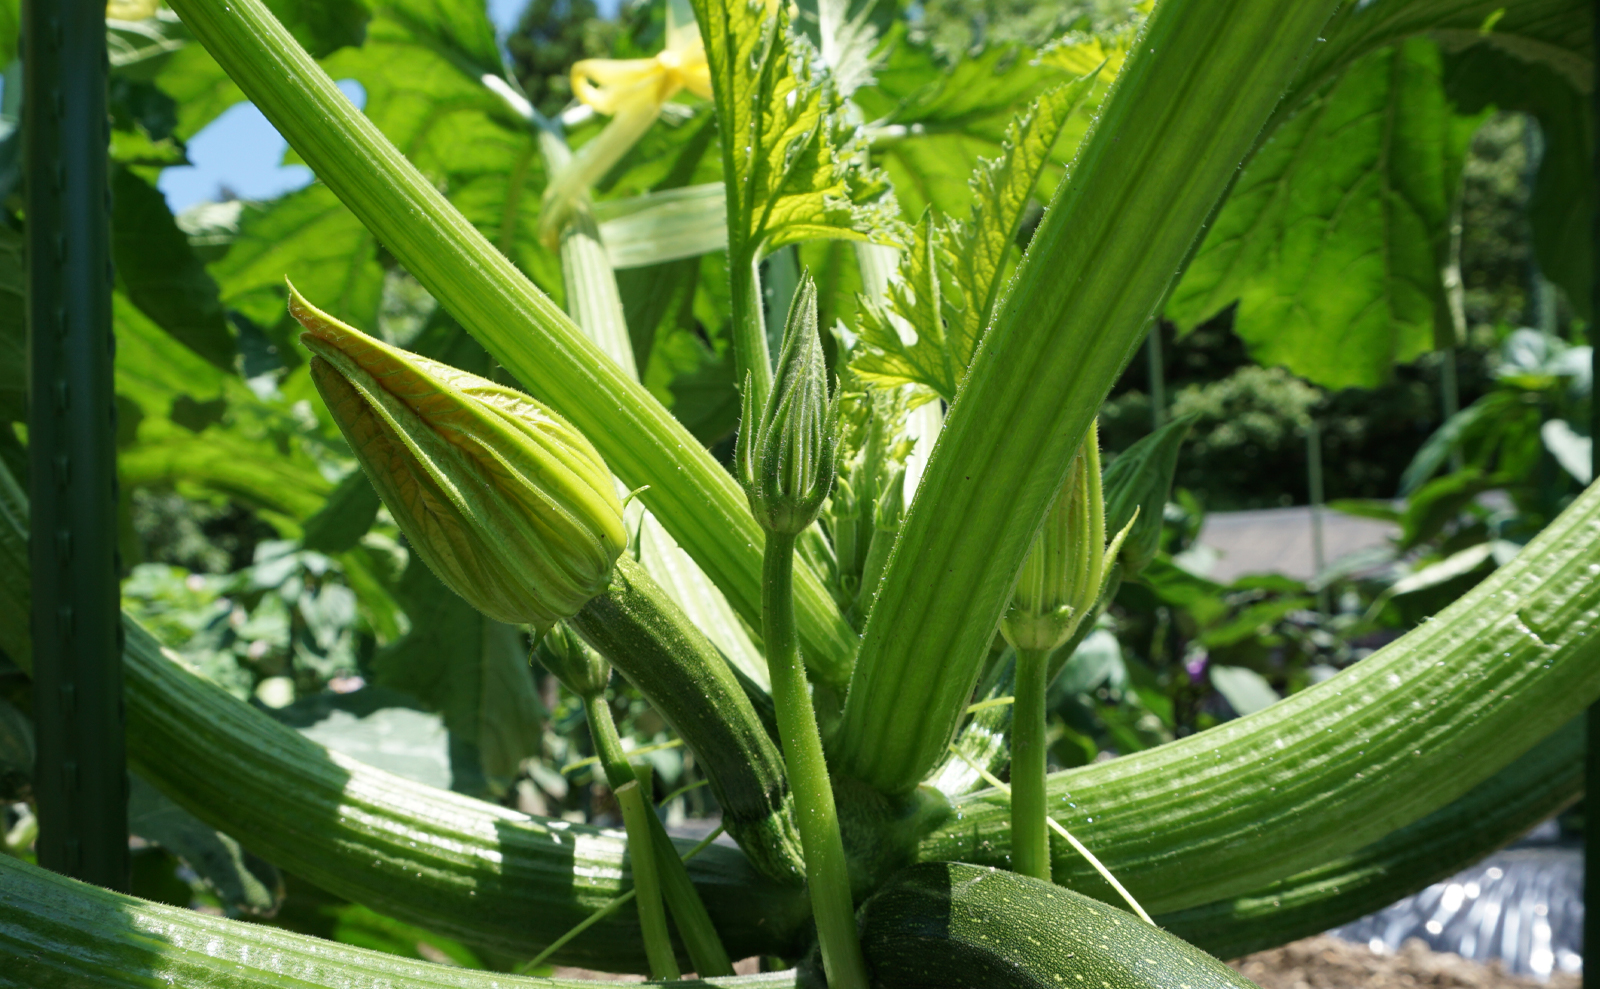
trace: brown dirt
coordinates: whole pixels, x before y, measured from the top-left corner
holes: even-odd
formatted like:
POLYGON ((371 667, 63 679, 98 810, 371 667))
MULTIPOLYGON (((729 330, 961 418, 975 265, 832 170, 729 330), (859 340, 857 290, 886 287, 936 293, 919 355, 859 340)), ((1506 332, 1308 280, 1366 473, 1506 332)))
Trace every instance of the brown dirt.
POLYGON ((1395 954, 1378 954, 1367 947, 1324 935, 1310 938, 1245 957, 1229 964, 1265 989, 1579 989, 1580 977, 1560 972, 1544 983, 1503 972, 1498 963, 1481 964, 1454 954, 1435 952, 1419 939, 1408 940, 1395 954))

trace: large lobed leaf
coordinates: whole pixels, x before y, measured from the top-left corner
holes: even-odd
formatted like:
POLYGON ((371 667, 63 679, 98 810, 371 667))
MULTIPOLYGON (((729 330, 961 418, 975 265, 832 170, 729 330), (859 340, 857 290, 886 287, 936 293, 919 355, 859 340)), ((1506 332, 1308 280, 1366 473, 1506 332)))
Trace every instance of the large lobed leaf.
POLYGON ((1235 300, 1240 300, 1233 327, 1261 365, 1281 365, 1328 388, 1381 384, 1393 363, 1411 360, 1433 346, 1435 327, 1450 325, 1440 273, 1448 262, 1450 217, 1467 143, 1482 117, 1455 115, 1445 96, 1440 49, 1431 40, 1416 38, 1364 57, 1270 136, 1243 172, 1166 310, 1185 332, 1235 300))
POLYGON ((1378 385, 1394 363, 1406 361, 1453 334, 1440 279, 1463 149, 1486 109, 1522 110, 1536 115, 1549 141, 1530 209, 1536 257, 1582 314, 1589 308, 1588 164, 1594 133, 1586 102, 1593 75, 1592 7, 1580 0, 1540 0, 1508 6, 1487 0, 1380 0, 1342 7, 1263 131, 1261 142, 1166 312, 1185 330, 1237 300, 1235 327, 1259 363, 1282 363, 1296 373, 1329 387, 1378 385))

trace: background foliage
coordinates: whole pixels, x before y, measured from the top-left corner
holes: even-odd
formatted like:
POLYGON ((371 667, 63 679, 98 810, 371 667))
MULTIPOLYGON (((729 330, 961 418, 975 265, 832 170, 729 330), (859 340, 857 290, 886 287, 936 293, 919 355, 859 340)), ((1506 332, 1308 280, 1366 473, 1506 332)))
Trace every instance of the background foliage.
MULTIPOLYGON (((1149 432, 1156 415, 1192 417, 1156 564, 1122 587, 1101 626, 1073 653, 1052 692, 1053 759, 1063 767, 1144 748, 1254 710, 1354 662, 1458 596, 1513 554, 1588 481, 1588 231, 1590 124, 1584 99, 1557 63, 1522 60, 1490 44, 1448 45, 1420 36, 1380 48, 1308 88, 1245 167, 1158 327, 1166 408, 1153 409, 1151 365, 1136 359, 1102 411, 1102 440, 1113 455, 1149 432), (1329 495, 1348 511, 1397 523, 1395 545, 1305 582, 1269 574, 1216 583, 1194 552, 1205 512, 1307 503, 1307 429, 1321 432, 1329 495), (1459 410, 1446 421, 1445 379, 1456 381, 1459 410)), ((617 807, 581 760, 590 753, 581 707, 540 669, 524 632, 483 620, 414 561, 315 395, 284 299, 284 276, 335 316, 410 349, 487 376, 505 375, 321 183, 261 203, 219 197, 173 216, 154 182, 241 93, 168 10, 110 22, 119 471, 125 604, 187 662, 232 692, 330 744, 377 750, 384 732, 430 741, 387 753, 392 769, 539 813, 615 823, 617 807)), ((880 1, 862 13, 882 41, 837 112, 864 121, 851 189, 888 181, 913 260, 889 309, 866 307, 854 248, 837 240, 805 240, 764 262, 772 312, 798 266, 816 275, 859 457, 844 472, 860 508, 905 482, 910 442, 871 455, 865 382, 918 385, 886 401, 939 403, 955 390, 896 329, 900 316, 966 329, 937 344, 961 368, 981 329, 959 305, 999 291, 1019 252, 980 271, 958 269, 987 217, 1004 216, 1014 246, 1023 247, 1107 89, 1145 6, 1112 0, 1045 5, 994 0, 880 1), (1043 97, 1029 125, 1007 131, 1015 109, 1043 97), (875 359, 845 363, 857 335, 875 359), (1100 74, 1070 90, 1057 88, 1098 66, 1100 74)), ((606 20, 589 0, 534 0, 504 40, 474 0, 278 0, 270 5, 334 78, 359 86, 365 112, 496 246, 559 303, 566 297, 558 256, 537 236, 546 165, 534 130, 503 95, 505 73, 538 112, 558 118, 571 108, 567 68, 578 58, 650 56, 661 47, 662 6, 637 2, 606 20)), ((466 965, 510 965, 327 895, 248 856, 153 794, 139 821, 136 893, 171 903, 198 903, 367 946, 466 965)), ((645 385, 725 462, 737 416, 726 256, 714 251, 618 270, 630 339, 645 385)), ((9 63, 0 113, 0 455, 19 476, 25 468, 22 215, 16 62, 9 63)), ((599 215, 634 196, 721 181, 723 160, 710 103, 684 95, 594 189, 599 215)), ((25 816, 26 683, 0 660, 0 747, 9 827, 25 816)), ((713 813, 691 755, 670 746, 649 754, 671 824, 713 813)), ((620 681, 613 701, 624 735, 638 748, 673 741, 663 721, 620 681)), ((850 610, 872 565, 865 545, 833 564, 832 590, 850 610)), ((15 0, 0 1, 0 62, 14 50, 15 0)), ((603 122, 566 112, 571 145, 594 139, 603 122)), ((815 10, 803 4, 797 25, 815 34, 815 10)))

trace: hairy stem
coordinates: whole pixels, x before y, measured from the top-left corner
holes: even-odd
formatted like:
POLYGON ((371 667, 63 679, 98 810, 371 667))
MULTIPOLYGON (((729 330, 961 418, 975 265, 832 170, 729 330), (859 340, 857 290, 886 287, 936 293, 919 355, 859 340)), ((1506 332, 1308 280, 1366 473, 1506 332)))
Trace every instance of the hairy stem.
POLYGON ((764 408, 772 387, 771 361, 766 334, 764 309, 757 261, 753 258, 746 260, 734 257, 730 254, 729 269, 736 385, 743 387, 748 371, 754 409, 764 408))
MULTIPOLYGON (((684 862, 679 856, 657 815, 651 810, 641 822, 647 831, 636 835, 634 822, 625 820, 631 848, 646 840, 652 845, 655 868, 667 904, 697 974, 703 977, 733 975, 732 964, 703 903, 693 885, 684 862)), ((608 702, 602 694, 584 698, 584 705, 597 755, 608 783, 616 794, 639 777, 624 751, 608 702)))
POLYGON ((857 937, 849 877, 829 775, 795 635, 792 596, 794 535, 769 532, 764 561, 763 603, 764 629, 773 698, 789 780, 796 800, 806 873, 824 966, 831 989, 867 989, 868 981, 857 937))
POLYGON ((667 925, 657 873, 653 843, 650 837, 649 819, 654 818, 654 812, 645 802, 638 779, 631 779, 614 791, 619 803, 629 837, 629 850, 640 925, 653 980, 677 979, 680 974, 667 925))
POLYGON ((1012 718, 1010 784, 1011 788, 1012 866, 1017 873, 1049 881, 1052 875, 1046 805, 1046 670, 1049 660, 1048 650, 1024 649, 1017 653, 1015 700, 1012 718))

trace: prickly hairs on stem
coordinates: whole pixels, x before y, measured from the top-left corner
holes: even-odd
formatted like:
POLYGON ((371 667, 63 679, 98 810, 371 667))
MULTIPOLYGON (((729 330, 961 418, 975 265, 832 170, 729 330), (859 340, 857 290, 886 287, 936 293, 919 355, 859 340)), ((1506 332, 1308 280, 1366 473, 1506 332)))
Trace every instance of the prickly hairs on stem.
POLYGON ((771 394, 759 417, 753 403, 753 390, 747 373, 736 453, 737 473, 756 519, 768 532, 799 534, 816 519, 831 488, 835 474, 837 406, 828 393, 827 371, 818 329, 816 290, 810 275, 804 275, 791 303, 771 394))

